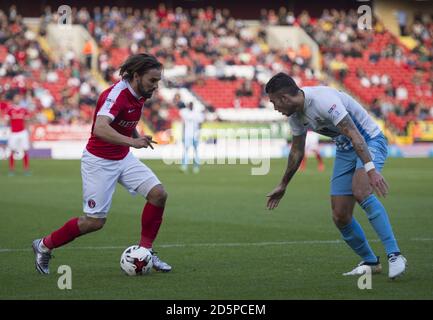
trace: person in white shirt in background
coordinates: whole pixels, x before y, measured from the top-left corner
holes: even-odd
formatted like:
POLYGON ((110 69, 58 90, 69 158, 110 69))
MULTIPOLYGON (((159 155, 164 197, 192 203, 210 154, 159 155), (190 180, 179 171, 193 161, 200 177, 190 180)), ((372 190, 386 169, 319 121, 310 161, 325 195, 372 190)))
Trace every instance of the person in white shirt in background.
POLYGON ((200 128, 201 124, 204 120, 204 116, 203 113, 197 110, 194 110, 194 106, 192 102, 185 108, 180 110, 180 114, 183 124, 182 132, 183 152, 183 156, 181 168, 183 172, 188 172, 188 166, 190 161, 189 156, 189 149, 193 146, 193 172, 198 174, 200 164, 198 148, 199 144, 200 136, 200 128))

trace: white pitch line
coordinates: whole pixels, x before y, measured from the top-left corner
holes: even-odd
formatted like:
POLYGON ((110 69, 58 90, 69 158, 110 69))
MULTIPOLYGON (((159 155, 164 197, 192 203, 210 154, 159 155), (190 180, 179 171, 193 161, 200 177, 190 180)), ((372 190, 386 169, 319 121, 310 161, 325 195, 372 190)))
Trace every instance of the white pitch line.
MULTIPOLYGON (((340 240, 308 240, 304 241, 288 241, 272 242, 240 243, 242 242, 236 243, 188 243, 168 244, 164 244, 158 245, 158 248, 174 248, 179 247, 183 248, 188 247, 229 247, 252 246, 292 245, 301 244, 337 244, 343 242, 340 240)), ((111 250, 124 249, 124 246, 88 246, 86 247, 66 247, 61 249, 72 250, 111 250)), ((31 248, 13 249, 3 248, 5 249, 0 249, 0 253, 5 252, 20 252, 31 251, 31 248)))
POLYGON ((413 241, 433 241, 433 238, 412 238, 414 239, 410 239, 413 241))
MULTIPOLYGON (((250 243, 246 242, 228 243, 188 243, 168 244, 164 244, 158 245, 158 248, 177 248, 200 247, 238 247, 261 246, 282 246, 286 245, 325 244, 338 244, 345 243, 341 240, 303 240, 299 241, 289 241, 267 242, 256 242, 250 243)), ((124 249, 124 246, 85 246, 83 247, 66 247, 61 249, 72 250, 117 250, 124 249)), ((24 252, 31 251, 31 248, 12 249, 8 248, 0 248, 0 253, 17 252, 24 252)), ((413 238, 409 241, 433 241, 433 238, 413 238)), ((369 240, 369 242, 380 242, 376 239, 372 239, 374 240, 369 240)))

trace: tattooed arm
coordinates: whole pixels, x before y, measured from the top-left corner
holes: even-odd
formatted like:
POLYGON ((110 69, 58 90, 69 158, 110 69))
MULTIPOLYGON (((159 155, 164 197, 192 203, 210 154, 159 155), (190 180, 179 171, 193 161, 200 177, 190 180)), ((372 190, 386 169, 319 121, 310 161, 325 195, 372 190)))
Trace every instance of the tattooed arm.
POLYGON ((305 146, 306 134, 298 136, 293 136, 292 144, 290 152, 288 159, 287 167, 281 182, 282 185, 287 186, 299 167, 304 155, 305 150, 305 146))
POLYGON ((287 186, 298 169, 302 160, 304 156, 305 142, 306 138, 306 134, 298 136, 293 136, 292 146, 290 152, 287 165, 286 170, 280 183, 274 190, 267 195, 268 199, 267 204, 267 208, 271 210, 277 207, 280 201, 284 195, 287 186))
MULTIPOLYGON (((362 160, 363 164, 373 161, 372 160, 367 144, 357 128, 349 115, 346 115, 337 125, 337 127, 341 133, 350 139, 357 155, 362 160)), ((374 169, 370 169, 367 173, 370 185, 371 185, 376 193, 380 196, 385 196, 388 192, 388 184, 379 172, 374 169)))
POLYGON ((350 116, 351 115, 347 115, 338 123, 337 127, 343 135, 350 139, 357 155, 362 160, 363 164, 365 164, 372 161, 370 153, 368 149, 368 146, 363 137, 358 130, 350 116))

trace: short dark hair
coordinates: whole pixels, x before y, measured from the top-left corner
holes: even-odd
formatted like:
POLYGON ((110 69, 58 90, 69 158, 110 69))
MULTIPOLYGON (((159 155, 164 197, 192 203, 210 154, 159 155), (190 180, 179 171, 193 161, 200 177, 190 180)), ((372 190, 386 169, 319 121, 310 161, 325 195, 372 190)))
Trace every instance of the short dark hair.
POLYGON ((162 69, 162 64, 152 55, 144 53, 140 53, 138 54, 132 55, 121 65, 119 73, 123 80, 132 80, 134 73, 138 73, 139 76, 141 76, 151 69, 162 69))
POLYGON ((277 92, 281 90, 284 90, 292 96, 296 95, 299 91, 300 89, 292 77, 282 72, 280 72, 272 77, 268 82, 265 89, 266 93, 268 94, 277 92))

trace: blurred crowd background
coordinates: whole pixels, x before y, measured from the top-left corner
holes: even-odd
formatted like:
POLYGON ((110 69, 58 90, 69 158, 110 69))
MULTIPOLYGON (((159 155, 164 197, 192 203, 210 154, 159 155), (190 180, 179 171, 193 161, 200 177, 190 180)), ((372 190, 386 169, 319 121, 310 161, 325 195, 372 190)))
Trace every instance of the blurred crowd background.
MULTIPOLYGON (((252 33, 247 21, 232 15, 231 11, 210 6, 188 9, 161 3, 154 8, 139 8, 110 6, 72 7, 72 24, 83 25, 94 41, 87 41, 80 56, 72 49, 55 59, 43 45, 49 23, 57 23, 59 18, 56 7, 44 7, 37 29, 29 28, 15 5, 0 10, 0 103, 3 111, 16 94, 21 104, 31 112, 33 124, 91 124, 94 109, 101 90, 119 79, 117 71, 123 60, 132 53, 147 52, 158 57, 168 71, 181 65, 186 72, 163 79, 164 88, 187 88, 204 106, 208 119, 219 120, 216 111, 223 108, 249 108, 266 109, 272 108, 264 92, 263 83, 277 72, 284 71, 293 76, 300 86, 336 84, 356 97, 377 119, 381 119, 395 134, 406 134, 408 123, 420 120, 433 120, 433 48, 432 44, 433 28, 432 15, 420 11, 409 25, 401 12, 396 12, 401 35, 414 40, 409 47, 388 30, 381 20, 373 16, 372 30, 361 30, 357 27, 359 15, 354 8, 349 10, 325 9, 315 17, 305 10, 296 14, 284 6, 277 9, 262 9, 254 19, 257 27, 252 33), (296 48, 275 49, 269 44, 267 30, 268 26, 295 26, 304 30, 318 46, 320 55, 320 71, 312 64, 313 48, 305 42, 296 48), (235 74, 227 75, 226 66, 250 66, 253 72, 251 77, 240 77, 235 74), (92 65, 92 56, 97 54, 96 65, 92 65), (207 71, 210 65, 214 68, 211 77, 207 71), (101 78, 95 76, 94 68, 101 78)), ((178 93, 169 99, 157 93, 147 104, 143 119, 153 131, 167 130, 179 117, 179 110, 187 105, 178 93)))

